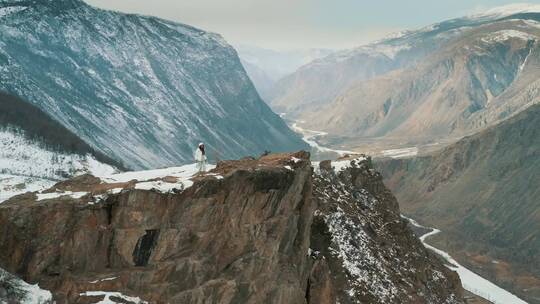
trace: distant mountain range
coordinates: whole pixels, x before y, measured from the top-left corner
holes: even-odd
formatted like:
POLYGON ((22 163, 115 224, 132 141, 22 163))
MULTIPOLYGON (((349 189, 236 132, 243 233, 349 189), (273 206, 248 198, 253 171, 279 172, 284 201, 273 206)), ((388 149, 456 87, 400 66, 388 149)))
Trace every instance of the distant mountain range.
POLYGON ((260 99, 244 70, 234 49, 219 36, 184 25, 150 17, 100 10, 77 0, 35 1, 8 0, 0 2, 0 90, 16 95, 34 104, 100 152, 132 168, 145 168, 192 162, 192 152, 199 142, 205 142, 212 160, 260 154, 266 150, 277 151, 302 149, 307 145, 260 99))
POLYGON ((380 161, 377 165, 385 177, 386 182, 398 198, 403 212, 442 230, 445 237, 439 244, 462 256, 474 266, 484 275, 492 277, 505 288, 509 288, 533 303, 540 303, 540 174, 540 103, 499 124, 475 135, 465 138, 441 151, 428 155, 410 159, 380 161))
POLYGON ((382 138, 400 143, 407 142, 411 144, 457 138, 471 134, 514 115, 540 100, 540 6, 509 6, 490 11, 484 14, 455 19, 432 25, 419 30, 403 32, 369 45, 346 51, 338 52, 299 68, 297 72, 280 80, 272 90, 270 104, 276 111, 288 113, 289 117, 305 122, 301 125, 308 129, 328 132, 330 137, 341 137, 341 143, 348 143, 352 148, 359 138, 382 138))
POLYGON ((243 66, 263 99, 269 101, 272 88, 278 80, 294 72, 300 67, 312 61, 326 56, 334 52, 329 49, 305 49, 282 51, 273 50, 241 44, 235 46, 242 61, 243 66))

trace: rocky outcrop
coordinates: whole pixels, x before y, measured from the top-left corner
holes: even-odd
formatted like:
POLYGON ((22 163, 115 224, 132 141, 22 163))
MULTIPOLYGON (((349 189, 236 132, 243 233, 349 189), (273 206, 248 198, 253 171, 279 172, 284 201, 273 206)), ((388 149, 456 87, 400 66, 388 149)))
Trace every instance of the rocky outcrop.
POLYGON ((406 221, 401 218, 397 201, 390 191, 384 186, 381 175, 374 171, 369 157, 349 160, 338 161, 333 167, 326 162, 321 163, 319 172, 314 175, 314 197, 318 206, 313 223, 311 247, 317 259, 326 261, 332 273, 332 282, 338 303, 461 303, 461 284, 456 274, 447 269, 425 249, 409 228, 406 221))
MULTIPOLYGON (((307 152, 293 153, 222 162, 209 173, 191 177, 193 185, 166 193, 154 189, 140 190, 135 181, 114 184, 88 176, 56 185, 52 192, 88 193, 80 198, 66 195, 49 199, 30 193, 13 198, 0 206, 0 267, 52 292, 57 303, 93 303, 105 298, 120 303, 281 303, 442 303, 460 303, 459 280, 427 252, 400 218, 396 201, 366 160, 350 164, 336 174, 330 171, 313 170, 307 152), (110 192, 120 187, 124 190, 110 192)), ((161 182, 175 178, 167 176, 161 182)))
POLYGON ((154 191, 132 189, 110 196, 102 202, 92 205, 91 194, 79 199, 66 198, 35 202, 34 193, 17 198, 0 206, 2 266, 32 282, 39 281, 44 288, 53 290, 59 303, 73 303, 85 300, 81 293, 97 290, 118 290, 128 295, 135 294, 153 303, 303 303, 310 266, 307 256, 311 220, 315 205, 311 198, 311 165, 306 159, 291 164, 291 170, 278 165, 266 166, 266 159, 222 163, 216 170, 227 175, 222 180, 212 176, 200 177, 193 186, 178 194, 164 194, 154 191))

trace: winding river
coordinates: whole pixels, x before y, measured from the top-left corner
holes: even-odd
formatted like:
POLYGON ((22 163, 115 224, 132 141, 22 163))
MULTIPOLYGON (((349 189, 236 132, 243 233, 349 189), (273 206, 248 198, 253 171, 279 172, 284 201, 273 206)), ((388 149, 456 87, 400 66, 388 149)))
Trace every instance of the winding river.
POLYGON ((414 220, 401 215, 406 219, 414 226, 425 229, 431 230, 431 231, 421 236, 420 239, 424 246, 439 255, 449 264, 445 265, 450 269, 457 272, 461 280, 464 289, 489 301, 496 304, 527 304, 527 303, 515 295, 487 280, 461 265, 446 252, 427 244, 426 239, 441 232, 439 229, 422 226, 414 220))

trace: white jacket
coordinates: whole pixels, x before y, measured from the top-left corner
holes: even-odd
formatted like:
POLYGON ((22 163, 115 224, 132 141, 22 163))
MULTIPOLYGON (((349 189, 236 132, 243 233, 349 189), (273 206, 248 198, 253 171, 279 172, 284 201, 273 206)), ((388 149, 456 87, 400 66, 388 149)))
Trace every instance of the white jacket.
POLYGON ((207 159, 206 155, 203 155, 201 150, 198 148, 197 148, 194 153, 194 157, 195 161, 199 162, 203 162, 207 160, 207 159))

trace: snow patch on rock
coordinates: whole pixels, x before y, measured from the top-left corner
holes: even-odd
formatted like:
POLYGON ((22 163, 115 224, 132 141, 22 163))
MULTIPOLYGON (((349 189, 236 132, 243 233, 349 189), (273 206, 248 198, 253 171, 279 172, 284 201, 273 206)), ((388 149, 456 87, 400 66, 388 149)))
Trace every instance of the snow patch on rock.
POLYGON ((0 174, 0 203, 1 203, 14 196, 22 194, 26 192, 30 192, 41 191, 47 189, 51 187, 55 184, 55 181, 33 177, 12 175, 8 174, 0 174))
POLYGON ((52 303, 52 295, 50 291, 44 290, 39 287, 38 284, 30 284, 0 268, 0 281, 6 283, 4 282, 9 282, 10 285, 22 293, 22 299, 14 299, 15 303, 9 300, 4 302, 5 299, 0 299, 0 303, 4 304, 13 303, 36 304, 45 304, 52 303))
POLYGON ((106 278, 95 280, 88 283, 95 284, 101 282, 114 280, 118 278, 119 277, 108 277, 110 278, 106 278))
MULTIPOLYGON (((170 193, 176 191, 181 191, 192 186, 193 184, 192 178, 198 174, 202 174, 213 176, 218 179, 224 178, 222 176, 210 173, 211 174, 199 173, 197 166, 197 164, 190 164, 188 165, 152 170, 126 172, 112 175, 102 178, 102 181, 109 183, 123 183, 135 180, 137 183, 134 189, 149 190, 155 190, 164 193, 170 193), (176 182, 167 182, 160 179, 171 177, 176 179, 176 182)), ((215 168, 215 165, 208 164, 206 167, 207 170, 211 170, 215 168)))
POLYGON ((127 303, 142 304, 147 304, 148 302, 142 300, 138 297, 127 296, 119 292, 103 291, 86 291, 88 292, 80 293, 80 296, 85 296, 89 297, 102 296, 105 298, 95 304, 111 304, 118 303, 111 299, 111 297, 115 297, 127 301, 127 303))
POLYGON ((28 8, 24 6, 11 6, 7 7, 0 7, 0 18, 1 18, 24 10, 28 8))
POLYGON ((354 278, 354 284, 361 284, 369 286, 369 288, 378 298, 391 302, 396 299, 398 291, 391 278, 382 264, 380 257, 370 249, 370 238, 361 227, 345 214, 339 206, 337 211, 326 218, 327 224, 333 240, 339 249, 334 253, 343 261, 343 265, 354 278), (377 268, 377 272, 372 270, 377 268))
POLYGON ((78 192, 64 191, 66 192, 62 192, 42 193, 38 193, 36 194, 37 198, 37 201, 53 199, 58 198, 65 196, 68 196, 74 199, 78 199, 88 194, 88 192, 78 192))
POLYGON ((481 39, 482 41, 487 43, 496 42, 502 42, 506 41, 510 39, 533 40, 537 39, 538 37, 532 34, 526 32, 515 30, 499 30, 501 31, 494 32, 481 39))

